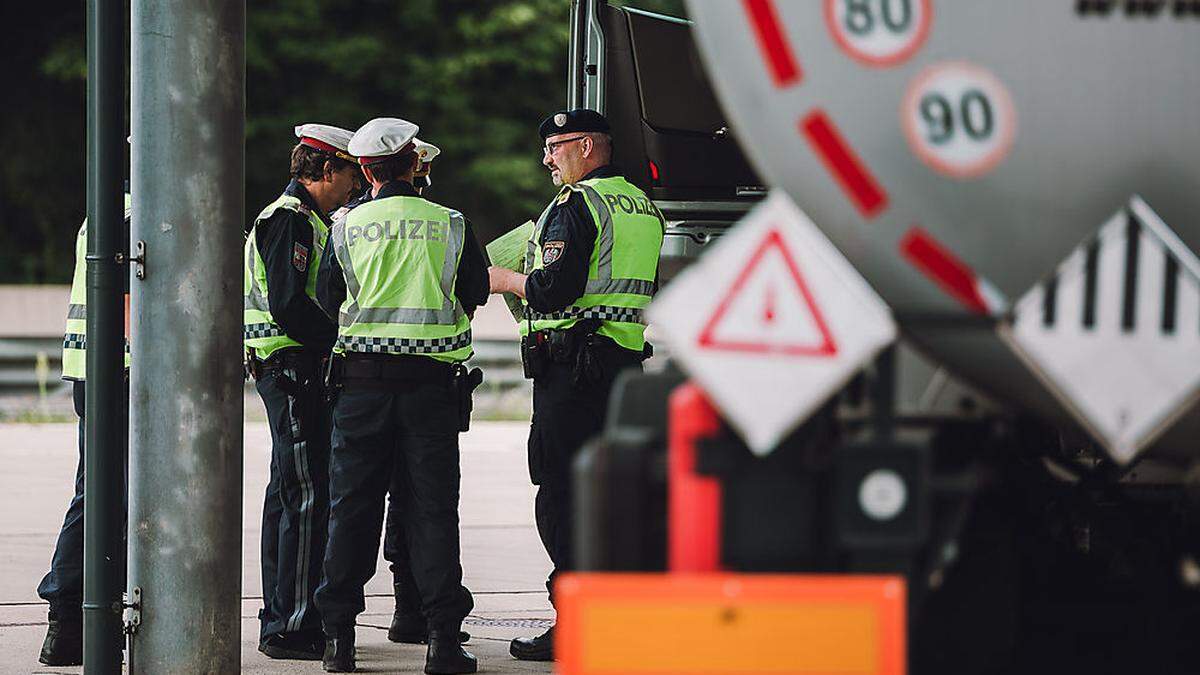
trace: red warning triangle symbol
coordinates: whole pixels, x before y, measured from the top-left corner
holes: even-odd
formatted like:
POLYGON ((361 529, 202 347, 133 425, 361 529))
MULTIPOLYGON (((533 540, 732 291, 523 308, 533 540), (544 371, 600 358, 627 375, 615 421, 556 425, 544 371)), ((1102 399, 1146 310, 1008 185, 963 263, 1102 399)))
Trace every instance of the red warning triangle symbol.
POLYGON ((698 345, 706 349, 780 355, 833 357, 838 350, 824 318, 780 232, 772 228, 768 233, 734 281, 699 334, 698 345))

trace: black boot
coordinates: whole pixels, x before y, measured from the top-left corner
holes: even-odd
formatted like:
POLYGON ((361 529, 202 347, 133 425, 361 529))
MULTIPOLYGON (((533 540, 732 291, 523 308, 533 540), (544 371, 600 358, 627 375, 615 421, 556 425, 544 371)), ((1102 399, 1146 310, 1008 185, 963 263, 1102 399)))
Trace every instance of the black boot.
POLYGON ((82 664, 82 618, 65 619, 51 612, 48 618, 48 627, 39 658, 40 663, 51 666, 73 666, 82 664))
POLYGON ((554 661, 554 651, 553 626, 537 637, 529 638, 516 638, 510 642, 510 654, 518 660, 531 661, 554 661))
MULTIPOLYGON (((407 612, 397 607, 388 631, 388 638, 391 642, 413 644, 427 644, 429 636, 425 617, 419 612, 407 612)), ((459 643, 467 643, 471 638, 470 634, 464 631, 459 631, 459 643)))
POLYGON ((322 660, 322 666, 325 672, 355 672, 355 637, 354 626, 331 629, 327 628, 325 638, 325 649, 322 660))
MULTIPOLYGON (((428 640, 428 627, 426 619, 420 610, 418 601, 407 597, 400 583, 394 583, 394 593, 396 601, 396 605, 391 623, 388 632, 388 638, 391 642, 413 644, 426 644, 428 640)), ((467 632, 459 631, 459 643, 467 643, 471 637, 467 632)))
POLYGON ((423 644, 427 641, 428 636, 427 632, 426 621, 423 615, 419 613, 410 613, 396 607, 387 635, 389 640, 396 643, 423 644))
POLYGON ((260 641, 259 651, 269 657, 275 659, 312 660, 322 660, 325 640, 321 634, 301 633, 271 634, 260 641))
POLYGON ((435 629, 430 631, 426 663, 424 671, 427 675, 454 675, 472 673, 477 672, 477 659, 463 649, 458 638, 460 632, 456 626, 441 630, 435 629))
POLYGON ((428 636, 427 622, 420 610, 417 600, 408 598, 401 583, 394 583, 394 594, 396 602, 393 618, 388 631, 388 639, 393 642, 415 644, 423 644, 427 642, 428 636))

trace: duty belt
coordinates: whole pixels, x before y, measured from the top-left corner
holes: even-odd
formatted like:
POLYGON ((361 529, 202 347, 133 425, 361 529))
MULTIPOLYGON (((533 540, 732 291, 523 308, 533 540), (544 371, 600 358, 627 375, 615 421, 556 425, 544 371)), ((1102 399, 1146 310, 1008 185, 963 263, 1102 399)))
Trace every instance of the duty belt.
POLYGON ((309 373, 318 372, 321 358, 315 354, 302 349, 288 348, 275 352, 265 359, 258 359, 256 355, 252 358, 256 361, 256 367, 259 372, 271 372, 284 369, 292 369, 300 372, 309 373))
POLYGON ((335 359, 332 367, 336 375, 343 379, 368 380, 387 380, 420 381, 451 377, 454 371, 454 364, 433 359, 429 357, 396 355, 382 358, 344 357, 335 359))

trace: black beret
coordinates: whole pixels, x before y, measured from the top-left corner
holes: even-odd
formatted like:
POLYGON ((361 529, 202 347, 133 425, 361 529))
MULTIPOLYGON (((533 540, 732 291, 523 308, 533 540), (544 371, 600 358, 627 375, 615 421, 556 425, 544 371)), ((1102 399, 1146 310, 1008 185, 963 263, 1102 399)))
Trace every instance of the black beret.
POLYGON ((554 113, 547 117, 540 125, 539 132, 543 140, 550 136, 575 132, 595 132, 610 133, 610 125, 603 115, 593 110, 587 109, 577 109, 569 111, 565 110, 554 113))

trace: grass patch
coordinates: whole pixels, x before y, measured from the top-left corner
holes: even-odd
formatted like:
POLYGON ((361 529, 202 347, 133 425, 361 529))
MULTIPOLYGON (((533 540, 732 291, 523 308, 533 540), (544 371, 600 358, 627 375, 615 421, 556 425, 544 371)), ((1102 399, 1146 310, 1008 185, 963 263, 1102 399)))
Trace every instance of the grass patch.
POLYGON ((77 417, 72 413, 67 413, 49 410, 21 409, 22 410, 0 411, 0 423, 27 424, 52 424, 77 422, 77 417))

